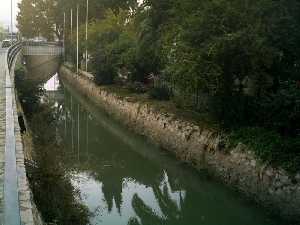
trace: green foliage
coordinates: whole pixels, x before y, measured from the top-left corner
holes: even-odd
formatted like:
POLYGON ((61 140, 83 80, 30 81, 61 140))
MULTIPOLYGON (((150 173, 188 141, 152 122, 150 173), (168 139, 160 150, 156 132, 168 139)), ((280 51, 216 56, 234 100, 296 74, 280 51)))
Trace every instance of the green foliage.
MULTIPOLYGON (((132 84, 136 82, 146 83, 150 75, 171 84, 174 91, 175 104, 181 107, 189 107, 215 117, 225 128, 234 129, 241 127, 259 127, 275 134, 274 138, 269 137, 274 143, 281 142, 283 148, 289 149, 290 144, 286 144, 283 137, 296 138, 299 133, 299 119, 300 29, 300 2, 296 0, 285 1, 263 0, 252 1, 238 0, 204 0, 200 1, 190 0, 145 0, 140 4, 135 0, 126 1, 118 0, 90 0, 90 12, 88 33, 89 41, 85 42, 85 0, 37 0, 35 5, 32 0, 23 0, 20 6, 21 11, 18 17, 19 27, 22 33, 31 35, 56 33, 61 38, 62 16, 66 11, 66 40, 67 52, 71 61, 75 62, 75 6, 79 3, 80 43, 79 56, 81 60, 84 51, 88 48, 91 71, 94 75, 96 84, 111 84, 118 80, 132 84), (209 100, 207 105, 197 105, 200 93, 209 100), (70 12, 73 8, 73 34, 70 30, 70 12), (40 15, 47 15, 43 19, 40 15)), ((167 90, 155 88, 148 93, 154 99, 170 99, 170 94, 167 90)))
POLYGON ((7 35, 5 31, 5 29, 2 23, 0 21, 0 40, 1 42, 4 38, 5 40, 6 35, 7 35))
POLYGON ((63 12, 60 11, 63 10, 63 0, 22 0, 19 4, 19 8, 20 10, 17 16, 18 28, 24 37, 31 38, 37 37, 41 36, 51 41, 56 37, 60 40, 62 38, 63 18, 63 12))
POLYGON ((17 89, 17 94, 25 113, 27 118, 30 119, 34 113, 38 112, 39 108, 39 104, 40 98, 43 93, 43 89, 31 81, 25 79, 26 69, 22 66, 16 68, 15 73, 15 85, 17 89))
POLYGON ((254 152, 257 157, 264 162, 270 163, 273 166, 280 167, 292 173, 294 173, 300 170, 300 166, 299 162, 300 158, 300 139, 296 137, 294 138, 289 138, 283 137, 276 132, 270 131, 262 128, 256 127, 246 127, 248 128, 243 128, 233 131, 230 137, 231 144, 237 145, 240 141, 245 144, 251 148, 254 152))
POLYGON ((256 100, 256 106, 253 111, 253 115, 255 115, 255 120, 257 124, 260 124, 268 128, 273 129, 277 131, 281 134, 285 136, 295 136, 299 135, 300 127, 300 88, 295 81, 288 80, 290 81, 280 82, 277 91, 269 93, 256 100))
POLYGON ((172 94, 171 93, 169 89, 165 87, 156 87, 152 88, 149 92, 150 99, 151 98, 158 100, 169 100, 172 94))
POLYGON ((135 82, 133 83, 129 83, 127 86, 128 90, 129 90, 134 93, 137 93, 142 94, 147 92, 147 88, 143 83, 139 82, 135 82))
POLYGON ((95 22, 90 25, 89 31, 90 41, 88 44, 89 48, 92 49, 90 53, 91 55, 92 69, 95 75, 95 79, 98 84, 111 84, 118 75, 119 70, 128 65, 131 65, 130 61, 134 61, 135 43, 135 38, 133 33, 131 30, 131 25, 129 16, 127 11, 120 10, 118 15, 113 12, 114 11, 109 10, 105 14, 105 19, 95 22))
POLYGON ((212 113, 224 123, 225 127, 252 126, 254 125, 264 127, 277 132, 284 136, 291 136, 295 137, 299 134, 300 126, 300 89, 295 81, 286 81, 284 82, 279 82, 279 85, 276 91, 270 91, 259 96, 233 95, 235 96, 218 96, 214 97, 211 107, 212 113))

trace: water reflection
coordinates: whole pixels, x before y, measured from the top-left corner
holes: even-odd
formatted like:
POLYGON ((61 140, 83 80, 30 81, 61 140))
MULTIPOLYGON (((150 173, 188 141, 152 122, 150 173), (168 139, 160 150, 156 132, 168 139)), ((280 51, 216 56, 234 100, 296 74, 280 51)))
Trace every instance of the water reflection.
POLYGON ((65 166, 69 169, 73 184, 80 190, 83 200, 93 214, 90 220, 92 224, 119 225, 200 225, 270 225, 276 223, 265 216, 263 212, 242 199, 237 195, 218 184, 209 180, 205 174, 199 174, 175 160, 167 154, 141 137, 131 133, 114 121, 106 114, 98 109, 70 88, 58 88, 59 96, 63 94, 64 98, 55 99, 53 104, 60 122, 57 129, 65 144, 65 166))

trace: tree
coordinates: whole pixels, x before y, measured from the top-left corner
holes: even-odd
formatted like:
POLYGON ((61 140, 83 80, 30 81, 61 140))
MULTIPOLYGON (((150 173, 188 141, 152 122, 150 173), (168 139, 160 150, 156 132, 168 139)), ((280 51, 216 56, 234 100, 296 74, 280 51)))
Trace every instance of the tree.
MULTIPOLYGON (((105 19, 99 20, 94 22, 90 24, 89 29, 89 40, 88 44, 90 51, 92 62, 92 69, 96 77, 96 82, 99 84, 105 84, 112 83, 121 68, 125 67, 129 68, 132 63, 130 60, 134 61, 135 47, 135 36, 132 30, 132 24, 129 17, 131 15, 125 10, 119 10, 118 14, 115 14, 112 9, 108 9, 105 14, 105 19)), ((81 35, 83 40, 84 36, 85 35, 81 35)))
POLYGON ((38 22, 37 24, 38 18, 38 13, 35 5, 32 0, 22 0, 18 5, 20 11, 17 16, 17 23, 18 21, 17 27, 24 37, 31 38, 39 35, 39 30, 40 28, 38 22))
POLYGON ((53 40, 55 37, 62 40, 63 18, 63 13, 61 12, 63 1, 61 0, 23 0, 19 5, 20 11, 17 17, 18 24, 18 28, 23 35, 24 36, 30 38, 40 36, 47 38, 49 40, 53 40))
POLYGON ((6 34, 5 35, 5 30, 3 25, 4 24, 0 23, 0 40, 3 40, 4 39, 6 34))

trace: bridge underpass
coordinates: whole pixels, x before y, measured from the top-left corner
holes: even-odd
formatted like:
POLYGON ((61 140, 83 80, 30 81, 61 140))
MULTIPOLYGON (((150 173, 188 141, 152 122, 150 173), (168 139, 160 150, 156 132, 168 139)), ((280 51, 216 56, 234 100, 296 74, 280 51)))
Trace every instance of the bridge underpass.
MULTIPOLYGON (((53 61, 55 65, 59 66, 57 58, 61 55, 63 51, 61 47, 51 45, 35 46, 25 45, 19 43, 8 49, 0 49, 0 225, 37 225, 39 221, 34 220, 35 208, 31 200, 31 195, 25 169, 23 147, 19 125, 14 84, 14 68, 17 58, 23 53, 27 58, 33 62, 42 62, 53 61)), ((38 82, 42 82, 50 78, 52 74, 47 74, 42 77, 35 76, 27 78, 38 82)))
POLYGON ((34 82, 39 84, 44 83, 51 78, 58 68, 60 64, 60 57, 63 53, 62 47, 54 45, 44 46, 46 45, 38 46, 32 46, 27 44, 22 47, 22 54, 24 58, 27 68, 32 72, 24 79, 30 80, 34 82))

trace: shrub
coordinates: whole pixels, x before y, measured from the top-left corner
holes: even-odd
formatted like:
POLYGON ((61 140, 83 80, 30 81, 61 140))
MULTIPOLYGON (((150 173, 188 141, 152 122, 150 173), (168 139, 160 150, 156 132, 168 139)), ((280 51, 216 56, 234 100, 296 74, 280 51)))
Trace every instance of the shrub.
POLYGON ((149 94, 150 98, 160 100, 169 100, 171 96, 171 93, 169 89, 165 87, 155 87, 149 91, 149 94))
POLYGON ((113 84, 116 76, 116 72, 114 68, 109 65, 103 65, 103 64, 100 66, 96 66, 96 74, 94 78, 95 83, 99 85, 104 85, 113 84))
POLYGON ((147 87, 141 82, 135 82, 133 83, 129 83, 127 86, 130 91, 136 93, 142 94, 147 92, 147 87))
POLYGON ((257 99, 257 105, 253 113, 255 114, 257 123, 262 124, 266 127, 276 130, 285 136, 298 136, 300 129, 300 89, 297 85, 295 81, 286 81, 284 82, 280 82, 278 90, 274 93, 269 94, 264 96, 260 99, 257 99))
POLYGON ((257 127, 248 127, 244 128, 241 128, 232 132, 230 136, 230 143, 234 145, 238 144, 240 142, 245 144, 250 147, 250 150, 254 151, 255 155, 261 160, 270 164, 276 167, 281 167, 292 173, 300 171, 300 139, 296 137, 297 138, 286 138, 282 136, 276 132, 257 127))
POLYGON ((211 101, 209 105, 209 109, 211 114, 219 121, 223 123, 224 127, 229 128, 236 127, 242 125, 250 125, 253 121, 253 114, 252 114, 254 106, 254 98, 252 97, 240 95, 228 96, 224 96, 214 96, 211 101))
POLYGON ((15 69, 15 84, 17 91, 18 97, 21 103, 24 110, 25 114, 28 119, 31 119, 32 115, 36 112, 38 111, 38 107, 40 100, 41 95, 43 94, 43 90, 41 86, 36 85, 33 81, 25 79, 26 71, 26 69, 22 66, 15 69))

